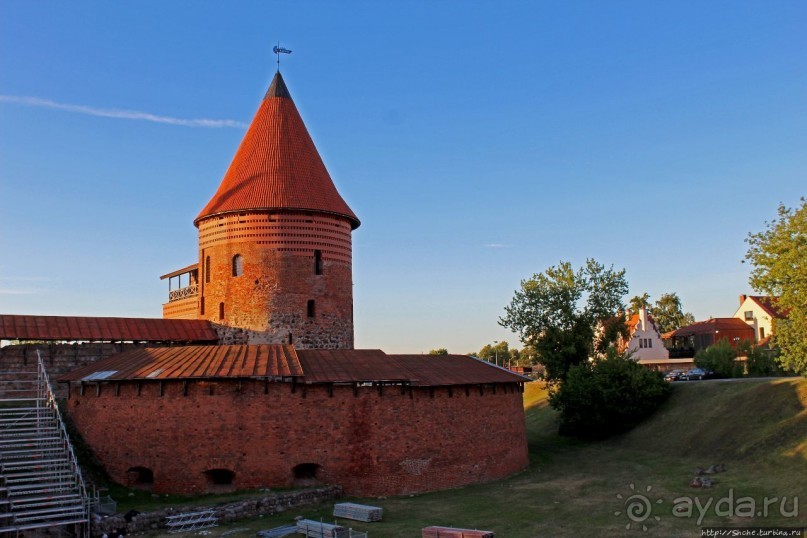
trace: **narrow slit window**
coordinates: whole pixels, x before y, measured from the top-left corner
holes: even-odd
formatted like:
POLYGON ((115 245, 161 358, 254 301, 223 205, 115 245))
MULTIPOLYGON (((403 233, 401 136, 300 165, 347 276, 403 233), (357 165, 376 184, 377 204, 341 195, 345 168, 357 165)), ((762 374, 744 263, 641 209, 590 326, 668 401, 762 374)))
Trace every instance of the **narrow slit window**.
POLYGON ((322 275, 322 254, 321 250, 314 250, 314 267, 315 275, 322 275))
POLYGON ((308 300, 307 305, 307 315, 310 319, 311 318, 315 317, 315 300, 311 299, 313 300, 308 300))
POLYGON ((210 283, 210 256, 207 256, 205 260, 204 272, 205 274, 205 281, 206 283, 210 283))
POLYGON ((241 276, 243 273, 243 268, 242 257, 240 254, 236 254, 232 260, 232 276, 237 277, 241 276))
POLYGON ((219 320, 223 320, 224 319, 225 311, 225 307, 224 302, 220 302, 219 307, 219 320))
POLYGON ((205 313, 205 299, 206 298, 202 297, 200 299, 200 315, 204 315, 205 313))

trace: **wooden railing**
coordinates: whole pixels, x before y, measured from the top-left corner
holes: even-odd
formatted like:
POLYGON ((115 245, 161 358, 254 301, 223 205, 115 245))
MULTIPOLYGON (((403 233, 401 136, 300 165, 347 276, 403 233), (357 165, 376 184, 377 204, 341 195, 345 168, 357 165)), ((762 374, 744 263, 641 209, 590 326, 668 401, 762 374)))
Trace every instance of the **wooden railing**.
POLYGON ((188 286, 174 290, 169 290, 169 302, 177 301, 198 295, 198 285, 199 284, 195 283, 188 286))

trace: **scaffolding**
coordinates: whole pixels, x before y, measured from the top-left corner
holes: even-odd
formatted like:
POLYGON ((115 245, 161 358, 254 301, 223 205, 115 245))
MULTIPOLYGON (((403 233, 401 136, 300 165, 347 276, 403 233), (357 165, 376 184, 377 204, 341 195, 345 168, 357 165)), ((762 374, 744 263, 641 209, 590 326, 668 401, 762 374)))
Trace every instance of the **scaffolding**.
POLYGON ((37 350, 37 369, 28 371, 0 372, 0 536, 19 536, 25 531, 44 528, 67 527, 74 535, 90 538, 90 501, 85 483, 47 376, 41 356, 37 350))

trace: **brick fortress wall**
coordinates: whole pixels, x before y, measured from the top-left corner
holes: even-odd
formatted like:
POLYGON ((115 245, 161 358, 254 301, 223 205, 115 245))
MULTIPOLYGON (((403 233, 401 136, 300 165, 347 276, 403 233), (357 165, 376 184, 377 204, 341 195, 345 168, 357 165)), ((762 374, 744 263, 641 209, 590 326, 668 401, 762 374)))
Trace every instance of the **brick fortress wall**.
POLYGON ((502 478, 526 467, 528 463, 522 395, 517 384, 483 388, 471 387, 401 390, 400 386, 370 387, 334 386, 331 393, 327 387, 231 380, 215 382, 135 382, 85 384, 83 391, 74 383, 68 401, 68 413, 113 479, 125 484, 132 481, 129 471, 139 466, 153 471, 153 490, 160 493, 196 493, 210 490, 205 471, 222 468, 234 472, 233 489, 292 486, 295 467, 301 464, 319 465, 316 476, 323 483, 340 484, 350 495, 396 495, 445 489, 502 478))
MULTIPOLYGON (((101 359, 132 349, 146 347, 146 344, 121 343, 117 344, 109 343, 88 343, 66 344, 56 343, 52 344, 44 343, 37 344, 16 344, 0 347, 0 369, 4 374, 8 388, 17 389, 26 389, 30 386, 14 385, 12 380, 17 372, 28 372, 36 370, 37 358, 37 349, 41 355, 49 378, 58 397, 65 397, 64 387, 55 385, 54 379, 79 367, 93 363, 101 359)), ((149 344, 148 347, 157 347, 157 344, 149 344)))
POLYGON ((221 325, 244 329, 250 344, 289 343, 289 334, 293 344, 300 349, 317 348, 353 349, 353 327, 351 225, 346 218, 321 213, 252 211, 210 217, 199 222, 200 281, 199 286, 199 317, 221 325), (233 277, 233 257, 241 255, 243 273, 233 277), (315 268, 315 252, 320 252, 320 275, 315 268), (308 301, 313 301, 313 309, 309 311, 308 301), (206 274, 208 257, 210 274, 206 274))

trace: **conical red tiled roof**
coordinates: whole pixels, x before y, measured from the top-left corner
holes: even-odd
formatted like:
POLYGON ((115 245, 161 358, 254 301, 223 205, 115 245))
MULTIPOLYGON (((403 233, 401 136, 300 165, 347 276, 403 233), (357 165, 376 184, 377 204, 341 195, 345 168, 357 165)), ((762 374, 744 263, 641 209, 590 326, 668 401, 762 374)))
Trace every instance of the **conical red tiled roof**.
POLYGON ((361 223, 338 192, 318 153, 281 76, 278 71, 274 78, 216 193, 193 222, 198 225, 199 220, 213 215, 237 211, 261 209, 294 209, 318 211, 345 216, 351 220, 354 230, 361 223))

